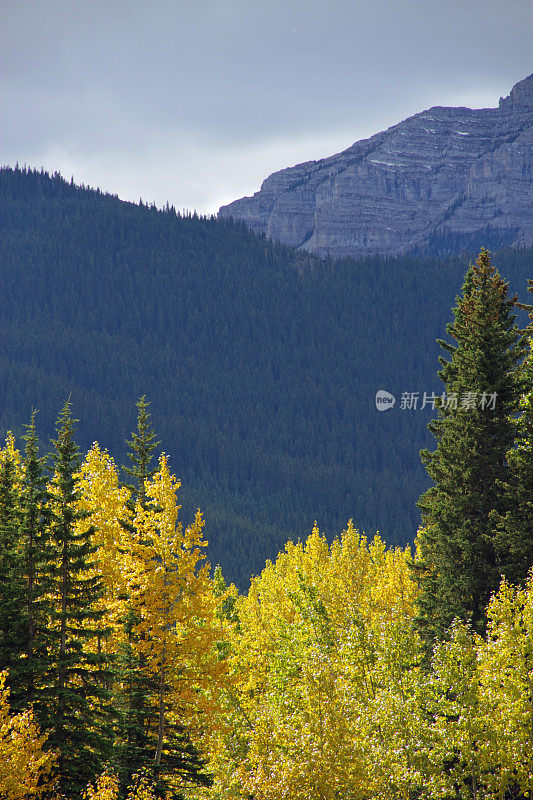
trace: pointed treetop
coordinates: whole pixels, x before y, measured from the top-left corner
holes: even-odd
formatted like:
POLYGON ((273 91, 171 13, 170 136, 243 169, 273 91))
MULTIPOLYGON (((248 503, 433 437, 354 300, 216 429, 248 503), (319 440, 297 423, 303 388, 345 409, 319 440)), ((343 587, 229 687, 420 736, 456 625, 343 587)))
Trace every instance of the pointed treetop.
POLYGON ((53 455, 54 460, 57 464, 64 457, 74 462, 79 462, 79 450, 77 445, 74 440, 75 424, 78 420, 72 418, 71 414, 72 404, 69 396, 58 416, 56 424, 56 429, 57 439, 52 440, 55 452, 53 455))
POLYGON ((26 430, 22 437, 25 443, 25 448, 26 460, 37 460, 39 451, 39 441, 36 429, 35 418, 38 411, 32 408, 30 423, 23 425, 26 430))
POLYGON ((137 423, 137 431, 133 432, 131 440, 125 440, 129 448, 128 456, 131 462, 132 467, 124 467, 125 473, 135 479, 137 484, 134 488, 138 491, 143 489, 144 481, 155 474, 157 467, 150 468, 153 457, 153 451, 162 443, 157 440, 150 421, 150 414, 148 410, 150 404, 144 395, 135 403, 138 410, 137 423))

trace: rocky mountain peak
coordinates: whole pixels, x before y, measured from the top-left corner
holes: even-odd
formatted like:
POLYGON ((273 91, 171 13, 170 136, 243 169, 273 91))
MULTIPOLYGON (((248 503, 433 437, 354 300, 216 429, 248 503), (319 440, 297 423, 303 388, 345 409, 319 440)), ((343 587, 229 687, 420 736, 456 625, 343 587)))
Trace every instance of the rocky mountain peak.
POLYGON ((505 98, 501 98, 499 104, 499 108, 518 107, 533 107, 533 73, 516 84, 512 89, 509 96, 505 98))
POLYGON ((252 197, 245 197, 221 208, 218 214, 243 220, 254 230, 298 248, 336 257, 375 254, 394 254, 416 251, 462 249, 466 243, 480 239, 490 247, 502 244, 533 245, 533 78, 532 74, 513 87, 508 97, 501 99, 498 107, 481 109, 433 107, 367 139, 356 142, 345 151, 318 161, 308 162, 271 174, 252 197))

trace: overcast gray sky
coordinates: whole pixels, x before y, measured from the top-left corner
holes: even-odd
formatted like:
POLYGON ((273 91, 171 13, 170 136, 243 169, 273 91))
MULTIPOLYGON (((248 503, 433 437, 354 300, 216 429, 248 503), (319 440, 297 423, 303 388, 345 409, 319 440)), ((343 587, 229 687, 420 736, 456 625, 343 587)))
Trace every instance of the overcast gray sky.
POLYGON ((255 191, 270 172, 302 161, 324 157, 432 105, 495 106, 517 81, 533 72, 533 0, 248 0, 0 0, 1 163, 21 163, 60 171, 67 177, 116 193, 125 199, 173 203, 177 208, 213 212, 222 204, 255 191))

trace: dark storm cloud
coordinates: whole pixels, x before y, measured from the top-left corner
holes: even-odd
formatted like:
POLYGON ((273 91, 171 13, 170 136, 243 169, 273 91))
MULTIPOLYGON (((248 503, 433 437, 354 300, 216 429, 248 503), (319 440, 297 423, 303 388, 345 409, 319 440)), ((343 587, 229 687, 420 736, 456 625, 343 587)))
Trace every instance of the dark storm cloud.
POLYGON ((20 161, 74 172, 75 178, 99 184, 122 195, 207 209, 257 187, 269 171, 304 159, 326 155, 432 104, 495 105, 514 83, 532 71, 531 44, 533 5, 530 0, 345 0, 126 0, 41 0, 1 0, 2 162, 20 161))

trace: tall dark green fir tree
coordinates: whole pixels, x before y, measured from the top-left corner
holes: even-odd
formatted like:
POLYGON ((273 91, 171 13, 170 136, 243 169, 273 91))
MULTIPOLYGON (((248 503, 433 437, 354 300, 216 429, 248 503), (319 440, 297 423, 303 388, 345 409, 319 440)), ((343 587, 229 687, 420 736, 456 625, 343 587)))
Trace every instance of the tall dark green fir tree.
MULTIPOLYGON (((521 369, 524 391, 522 399, 520 416, 514 421, 516 432, 513 448, 508 452, 509 478, 508 483, 501 483, 501 489, 507 499, 508 509, 504 517, 495 517, 498 529, 497 545, 504 564, 506 577, 511 583, 524 585, 533 565, 533 305, 518 304, 522 309, 529 311, 530 323, 525 332, 529 341, 529 349, 521 369)), ((533 279, 529 283, 528 291, 533 292, 533 279)))
MULTIPOLYGON (((153 755, 153 745, 150 727, 151 716, 150 697, 156 690, 153 679, 148 670, 143 656, 139 656, 134 645, 136 619, 132 608, 128 606, 124 622, 125 640, 117 659, 118 683, 122 690, 115 700, 119 711, 119 724, 120 732, 117 758, 120 781, 123 787, 128 786, 135 774, 152 767, 153 755)), ((154 451, 160 443, 157 439, 150 421, 149 404, 143 395, 137 402, 137 430, 133 432, 130 440, 126 440, 131 466, 122 468, 133 482, 125 485, 130 493, 129 506, 133 510, 136 500, 145 503, 144 481, 154 475, 155 469, 152 465, 154 451)), ((136 530, 128 523, 122 523, 132 534, 137 535, 136 530)))
POLYGON ((152 466, 154 451, 160 444, 152 427, 148 408, 150 404, 144 395, 136 402, 137 412, 137 430, 132 433, 132 438, 125 441, 128 448, 128 457, 131 463, 130 467, 123 467, 125 473, 133 479, 133 484, 126 486, 131 492, 133 498, 144 497, 144 481, 153 476, 157 468, 152 466))
POLYGON ((47 476, 45 471, 46 457, 39 457, 39 445, 35 422, 35 412, 32 412, 30 423, 26 426, 24 454, 20 493, 20 516, 19 539, 23 557, 25 588, 26 637, 23 681, 20 686, 24 707, 31 705, 39 720, 45 713, 46 699, 43 695, 43 677, 47 672, 49 639, 48 622, 50 611, 49 593, 50 589, 50 567, 54 554, 49 535, 51 516, 50 496, 47 485, 47 476))
POLYGON ((101 622, 103 613, 96 605, 102 594, 102 585, 93 561, 95 549, 91 541, 92 529, 86 514, 78 510, 77 503, 79 497, 77 472, 80 462, 79 451, 74 439, 74 423, 68 401, 59 415, 53 447, 54 476, 51 483, 52 505, 51 535, 55 550, 55 560, 50 572, 54 602, 51 615, 51 632, 54 639, 49 676, 48 714, 43 726, 49 734, 47 745, 58 753, 59 790, 69 797, 79 798, 87 783, 98 775, 109 755, 113 714, 107 688, 110 678, 108 667, 95 643, 106 634, 101 622))
POLYGON ((507 454, 513 444, 514 428, 512 417, 518 410, 521 392, 518 365, 524 351, 524 343, 516 326, 514 310, 516 298, 509 298, 507 285, 492 265, 489 252, 482 250, 476 262, 468 270, 462 292, 454 309, 454 322, 446 327, 454 343, 439 341, 449 358, 440 357, 441 369, 439 376, 445 385, 445 398, 437 402, 439 416, 429 426, 437 441, 436 451, 423 450, 420 456, 435 484, 421 496, 422 526, 418 535, 419 557, 414 570, 420 589, 419 629, 429 648, 435 640, 444 636, 455 617, 470 622, 474 630, 483 634, 486 622, 485 611, 491 594, 498 588, 507 559, 497 546, 493 515, 507 513, 506 500, 498 484, 509 479, 507 454))
POLYGON ((0 670, 9 670, 8 683, 11 691, 10 702, 13 709, 18 711, 21 707, 25 648, 27 625, 25 610, 24 564, 19 538, 20 512, 20 489, 15 462, 15 454, 12 437, 8 434, 8 440, 0 458, 0 670))

